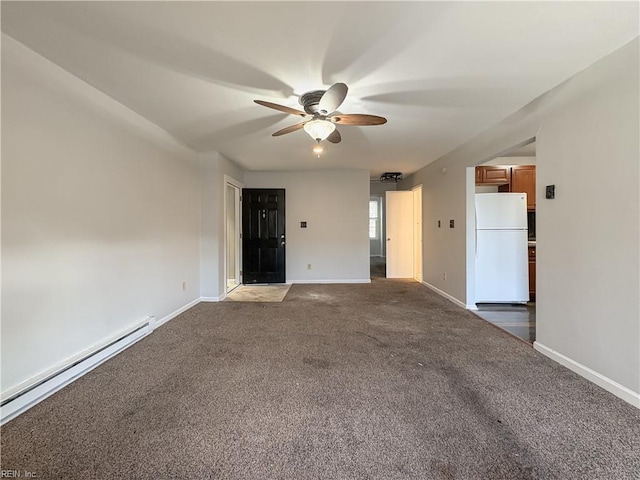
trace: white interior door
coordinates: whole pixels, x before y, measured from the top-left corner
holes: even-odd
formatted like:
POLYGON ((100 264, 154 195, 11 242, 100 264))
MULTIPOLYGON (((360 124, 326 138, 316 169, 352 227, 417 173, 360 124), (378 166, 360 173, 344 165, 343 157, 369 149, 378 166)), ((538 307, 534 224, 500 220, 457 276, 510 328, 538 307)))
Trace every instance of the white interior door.
POLYGON ((413 278, 414 274, 413 253, 413 240, 414 236, 413 219, 413 206, 414 196, 412 191, 386 191, 386 198, 386 274, 387 278, 413 278))

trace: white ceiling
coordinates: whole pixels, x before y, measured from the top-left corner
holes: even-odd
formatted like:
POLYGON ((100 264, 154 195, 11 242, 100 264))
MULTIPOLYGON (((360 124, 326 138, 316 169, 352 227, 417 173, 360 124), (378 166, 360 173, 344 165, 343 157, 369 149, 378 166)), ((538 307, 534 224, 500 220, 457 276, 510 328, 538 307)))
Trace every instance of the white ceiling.
POLYGON ((638 35, 638 3, 588 2, 449 2, 65 2, 2 2, 2 31, 21 42, 166 130, 181 142, 200 152, 216 150, 249 170, 345 168, 370 168, 373 178, 385 170, 410 174, 475 136, 638 35), (320 160, 311 153, 313 141, 303 130, 276 138, 270 134, 300 119, 252 103, 257 98, 298 108, 297 97, 308 90, 324 89, 336 82, 345 82, 351 90, 339 111, 387 116, 387 125, 362 127, 341 126, 342 144, 328 144, 320 160))

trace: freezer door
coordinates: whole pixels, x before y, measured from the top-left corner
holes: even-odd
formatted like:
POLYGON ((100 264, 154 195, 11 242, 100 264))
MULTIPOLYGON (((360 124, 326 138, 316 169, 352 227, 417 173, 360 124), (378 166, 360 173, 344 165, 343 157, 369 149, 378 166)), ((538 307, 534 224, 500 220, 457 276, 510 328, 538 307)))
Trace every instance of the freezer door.
POLYGON ((485 194, 475 194, 476 214, 476 229, 484 230, 487 229, 527 229, 527 209, 526 194, 522 193, 485 193, 485 194))
POLYGON ((529 301, 527 234, 526 230, 482 230, 476 232, 477 238, 476 261, 476 280, 475 284, 476 298, 476 303, 516 303, 529 301))

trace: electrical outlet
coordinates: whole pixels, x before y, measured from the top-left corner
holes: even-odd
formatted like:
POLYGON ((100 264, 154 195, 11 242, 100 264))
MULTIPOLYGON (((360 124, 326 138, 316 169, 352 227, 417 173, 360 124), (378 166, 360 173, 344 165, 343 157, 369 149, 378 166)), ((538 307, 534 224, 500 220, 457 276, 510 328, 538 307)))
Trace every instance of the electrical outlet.
POLYGON ((182 290, 185 291, 186 291, 186 282, 183 281, 182 284, 182 290))
POLYGON ((307 270, 311 270, 312 269, 312 265, 310 264, 311 263, 307 264, 307 270))

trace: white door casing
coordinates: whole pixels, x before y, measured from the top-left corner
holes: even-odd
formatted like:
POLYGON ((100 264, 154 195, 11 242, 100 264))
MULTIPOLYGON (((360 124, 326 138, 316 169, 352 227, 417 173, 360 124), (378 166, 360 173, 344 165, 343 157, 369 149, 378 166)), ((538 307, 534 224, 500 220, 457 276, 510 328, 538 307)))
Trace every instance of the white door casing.
POLYGON ((413 244, 414 268, 413 277, 417 282, 422 282, 423 278, 422 269, 422 191, 422 184, 412 188, 413 198, 413 244))

